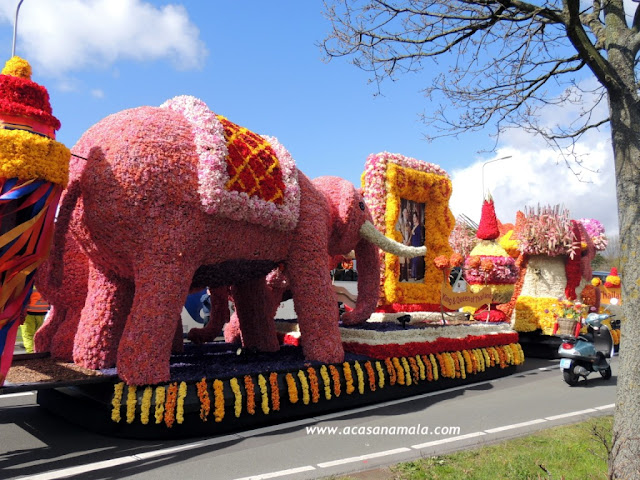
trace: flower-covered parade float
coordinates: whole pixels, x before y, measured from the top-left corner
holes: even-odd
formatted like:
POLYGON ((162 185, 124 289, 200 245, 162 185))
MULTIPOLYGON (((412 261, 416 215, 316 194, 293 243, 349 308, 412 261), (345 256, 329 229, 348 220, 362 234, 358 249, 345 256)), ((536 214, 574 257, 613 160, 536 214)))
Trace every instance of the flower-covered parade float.
MULTIPOLYGON (((109 115, 88 130, 72 149, 68 186, 61 197, 51 253, 37 277, 41 290, 53 306, 51 315, 36 337, 36 351, 49 354, 50 361, 93 373, 91 378, 39 388, 38 403, 70 419, 90 419, 89 426, 116 435, 143 437, 184 436, 228 431, 399 397, 510 374, 524 360, 517 333, 506 323, 489 325, 453 315, 444 323, 441 289, 444 277, 433 261, 436 256, 451 253, 448 238, 454 223, 448 205, 452 185, 445 171, 434 165, 387 152, 368 157, 361 190, 339 177, 306 178, 276 138, 256 134, 211 111, 199 98, 178 96, 157 107, 139 107, 109 115), (188 293, 210 287, 213 304, 235 306, 213 321, 217 330, 228 319, 222 343, 200 336, 198 342, 183 342, 180 314, 188 293), (336 258, 354 253, 358 270, 355 307, 340 314, 329 271, 336 258), (274 316, 283 298, 293 298, 296 316, 287 333, 274 316)), ((20 388, 8 375, 9 387, 20 388)))

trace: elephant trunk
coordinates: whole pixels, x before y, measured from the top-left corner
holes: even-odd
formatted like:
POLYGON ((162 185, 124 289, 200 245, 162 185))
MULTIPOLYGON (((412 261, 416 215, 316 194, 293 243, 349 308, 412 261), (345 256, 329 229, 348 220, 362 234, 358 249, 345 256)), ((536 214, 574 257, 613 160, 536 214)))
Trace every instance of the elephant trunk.
POLYGON ((377 305, 379 297, 380 269, 378 249, 374 244, 365 239, 361 239, 356 246, 355 251, 355 257, 358 269, 358 281, 357 279, 358 293, 355 308, 344 313, 341 318, 343 325, 351 325, 363 323, 373 314, 377 305))
POLYGON ((384 251, 401 257, 412 258, 421 256, 425 256, 427 251, 425 246, 417 247, 408 246, 384 236, 370 221, 365 221, 359 230, 360 236, 378 247, 384 251))

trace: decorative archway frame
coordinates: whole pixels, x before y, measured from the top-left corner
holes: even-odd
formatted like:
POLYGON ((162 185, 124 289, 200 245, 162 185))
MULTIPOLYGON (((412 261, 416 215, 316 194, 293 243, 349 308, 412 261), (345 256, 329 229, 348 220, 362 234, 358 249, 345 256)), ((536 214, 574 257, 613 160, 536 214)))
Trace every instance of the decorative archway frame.
POLYGON ((427 251, 425 258, 425 274, 422 281, 414 283, 400 282, 400 261, 397 256, 381 252, 381 286, 379 308, 394 311, 413 310, 440 311, 440 287, 443 280, 441 271, 436 268, 433 260, 440 255, 450 256, 452 252, 449 242, 449 236, 455 224, 455 219, 449 208, 449 201, 452 191, 451 181, 447 173, 440 166, 401 155, 384 152, 370 155, 367 159, 362 177, 363 194, 372 214, 375 226, 388 237, 401 242, 402 234, 396 227, 400 213, 400 206, 403 199, 424 205, 425 244, 427 251))

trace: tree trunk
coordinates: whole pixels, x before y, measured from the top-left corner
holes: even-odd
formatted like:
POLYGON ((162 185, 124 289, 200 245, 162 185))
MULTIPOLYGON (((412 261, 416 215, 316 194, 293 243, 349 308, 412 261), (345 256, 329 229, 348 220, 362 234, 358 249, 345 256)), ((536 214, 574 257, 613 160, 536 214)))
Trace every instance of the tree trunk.
POLYGON ((640 479, 640 369, 637 364, 640 357, 640 324, 634 313, 640 311, 640 262, 638 258, 640 250, 640 113, 634 99, 629 95, 609 94, 609 104, 616 176, 621 252, 622 318, 619 373, 617 384, 617 396, 613 434, 613 443, 609 466, 611 479, 640 479))

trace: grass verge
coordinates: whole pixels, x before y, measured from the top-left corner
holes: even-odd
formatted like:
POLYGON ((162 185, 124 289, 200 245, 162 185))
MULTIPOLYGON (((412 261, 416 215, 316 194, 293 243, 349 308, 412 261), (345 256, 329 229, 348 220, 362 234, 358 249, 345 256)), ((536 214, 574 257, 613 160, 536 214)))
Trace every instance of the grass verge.
POLYGON ((606 480, 608 450, 611 440, 613 420, 612 416, 593 418, 583 423, 552 428, 527 436, 476 449, 463 451, 447 455, 426 458, 393 466, 386 469, 369 472, 362 472, 352 476, 340 477, 340 480, 365 480, 369 479, 406 480, 493 480, 497 479, 520 480, 542 479, 565 480, 606 480))

